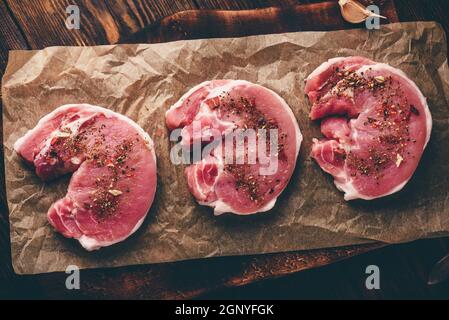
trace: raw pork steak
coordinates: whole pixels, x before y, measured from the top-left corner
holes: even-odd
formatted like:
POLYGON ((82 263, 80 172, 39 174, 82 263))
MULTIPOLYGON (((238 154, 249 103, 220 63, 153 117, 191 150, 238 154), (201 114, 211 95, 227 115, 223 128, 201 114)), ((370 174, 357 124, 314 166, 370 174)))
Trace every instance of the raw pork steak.
POLYGON ((37 126, 16 142, 14 147, 24 160, 35 167, 36 174, 45 181, 73 172, 66 196, 52 205, 48 212, 48 220, 55 229, 66 237, 77 239, 85 249, 91 251, 123 241, 140 227, 153 201, 156 188, 156 159, 152 140, 136 123, 124 116, 100 107, 83 104, 81 105, 67 105, 58 108, 41 119, 37 126))
POLYGON ((319 67, 307 78, 305 91, 312 103, 310 115, 312 120, 324 118, 321 123, 321 130, 326 139, 314 140, 311 156, 315 159, 322 169, 334 177, 334 182, 338 189, 344 192, 346 201, 358 198, 369 200, 389 195, 402 189, 413 174, 430 137, 432 122, 431 115, 426 100, 416 85, 401 71, 383 63, 377 63, 362 57, 333 58, 319 67))
POLYGON ((209 154, 186 168, 185 172, 191 192, 200 204, 213 207, 216 215, 227 212, 244 215, 267 211, 273 208, 277 198, 285 188, 294 170, 302 139, 297 122, 290 108, 282 98, 267 88, 243 80, 214 80, 202 83, 189 91, 174 105, 166 112, 166 122, 169 129, 181 128, 182 145, 190 147, 195 141, 201 143, 219 140, 223 142, 209 154), (231 145, 231 150, 226 149, 226 139, 237 132, 245 133, 250 132, 257 132, 257 147, 247 144, 243 150, 236 147, 236 143, 231 145), (277 133, 277 152, 270 152, 273 147, 269 136, 273 131, 277 133), (266 162, 259 155, 258 150, 265 150, 266 162), (199 124, 200 130, 194 130, 199 124), (256 161, 250 162, 251 156, 256 161))

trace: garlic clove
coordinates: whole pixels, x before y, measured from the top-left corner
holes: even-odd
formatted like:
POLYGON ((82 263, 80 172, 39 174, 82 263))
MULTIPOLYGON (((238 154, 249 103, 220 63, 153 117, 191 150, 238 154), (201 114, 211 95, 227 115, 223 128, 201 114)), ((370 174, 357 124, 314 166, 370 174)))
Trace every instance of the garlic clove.
POLYGON ((365 8, 362 4, 354 0, 339 0, 339 3, 342 15, 345 20, 351 23, 360 23, 366 20, 367 17, 377 17, 386 19, 386 17, 373 13, 365 8))

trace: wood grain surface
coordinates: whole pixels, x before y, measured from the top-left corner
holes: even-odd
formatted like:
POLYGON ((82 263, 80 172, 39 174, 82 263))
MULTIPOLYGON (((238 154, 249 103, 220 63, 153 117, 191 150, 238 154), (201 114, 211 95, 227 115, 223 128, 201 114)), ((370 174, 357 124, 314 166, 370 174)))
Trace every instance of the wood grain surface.
MULTIPOLYGON (((364 24, 351 24, 342 19, 338 3, 334 1, 323 1, 325 2, 265 8, 256 10, 252 9, 242 10, 189 10, 177 13, 165 18, 160 21, 133 34, 132 36, 121 38, 118 42, 129 43, 137 43, 142 42, 149 43, 164 42, 187 39, 196 39, 230 37, 299 31, 321 31, 360 28, 364 24)), ((380 21, 384 23, 399 22, 393 1, 386 1, 381 6, 382 14, 389 19, 380 21)))
MULTIPOLYGON (((316 19, 328 19, 328 23, 336 23, 332 18, 336 11, 328 11, 327 15, 319 12, 315 4, 309 7, 315 10, 299 9, 298 4, 315 3, 325 1, 239 0, 228 1, 220 0, 185 0, 181 1, 161 0, 120 0, 116 1, 64 0, 2 0, 0 4, 0 72, 3 73, 9 49, 38 49, 53 45, 91 45, 133 41, 166 41, 173 39, 215 36, 218 27, 208 33, 213 21, 223 19, 225 27, 220 35, 251 34, 300 30, 321 30, 327 28, 316 19), (70 4, 78 4, 82 17, 80 30, 69 30, 63 26, 66 18, 65 8, 70 4), (229 22, 223 13, 188 11, 163 20, 162 18, 184 10, 207 9, 243 10, 272 7, 279 9, 266 9, 267 20, 261 19, 260 15, 247 11, 229 13, 229 22), (165 30, 173 25, 173 21, 182 21, 184 30, 171 30, 168 34, 165 30), (301 15, 308 23, 302 24, 294 19, 301 15)), ((51 274, 36 276, 15 276, 12 270, 10 256, 8 218, 4 188, 4 168, 1 160, 0 174, 0 296, 56 298, 164 298, 218 297, 236 293, 235 289, 222 289, 247 284, 259 280, 288 274, 313 267, 322 266, 372 249, 372 245, 355 247, 250 257, 232 257, 148 266, 142 266, 102 270, 89 270, 82 273, 86 284, 82 291, 72 292, 64 289, 65 274, 51 274), (212 289, 215 293, 208 294, 212 289)), ((396 0, 396 7, 400 21, 419 20, 438 20, 448 32, 448 2, 443 0, 430 1, 408 0, 396 0)), ((421 244, 409 244, 405 248, 414 249, 430 264, 436 257, 428 255, 431 250, 421 244)), ((448 240, 427 240, 422 243, 438 248, 440 253, 446 251, 448 240)), ((422 265, 418 256, 414 264, 407 265, 408 274, 416 274, 422 265)), ((248 287, 249 297, 257 295, 266 281, 248 287)), ((363 288, 359 288, 359 278, 349 278, 345 288, 352 285, 360 289, 359 294, 363 296, 363 288)), ((330 28, 347 28, 341 20, 330 28)), ((426 277, 425 272, 418 272, 420 281, 426 277)), ((320 283, 320 275, 317 269, 316 283, 320 283)), ((281 282, 270 282, 267 286, 272 287, 281 282)), ((388 248, 375 251, 397 250, 388 248)), ((335 6, 335 2, 324 6, 335 6)), ((297 289, 294 294, 302 291, 297 289)))

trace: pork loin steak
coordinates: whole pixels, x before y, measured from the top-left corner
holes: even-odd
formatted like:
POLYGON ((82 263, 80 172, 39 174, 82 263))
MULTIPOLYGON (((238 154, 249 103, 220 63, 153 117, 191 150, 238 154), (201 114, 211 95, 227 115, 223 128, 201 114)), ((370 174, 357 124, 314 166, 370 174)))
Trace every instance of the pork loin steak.
POLYGON ((321 140, 314 139, 311 155, 323 170, 333 176, 336 187, 345 193, 344 200, 361 199, 369 200, 389 195, 402 189, 414 173, 424 150, 430 138, 432 123, 431 115, 425 98, 414 82, 401 71, 383 63, 377 63, 362 57, 333 58, 319 67, 306 79, 305 91, 312 104, 310 115, 311 120, 322 119, 321 131, 325 138, 321 140))
POLYGON ((166 112, 166 122, 169 129, 181 128, 181 145, 190 146, 197 141, 201 143, 220 140, 220 144, 200 160, 187 167, 185 171, 190 191, 200 204, 213 207, 216 215, 227 212, 242 215, 247 215, 270 210, 275 204, 277 198, 287 185, 293 173, 302 140, 302 136, 293 112, 284 100, 274 92, 264 87, 242 80, 215 80, 202 83, 188 92, 166 112), (236 136, 236 132, 244 133, 255 132, 256 147, 249 144, 243 149, 237 148, 236 140, 226 148, 228 139, 232 135, 236 136), (277 148, 276 152, 271 152, 274 148, 272 134, 276 135, 277 148), (267 152, 260 152, 267 157, 264 162, 258 151, 263 149, 267 152), (199 126, 200 130, 195 130, 195 126, 199 126))
POLYGON ((152 141, 142 128, 127 117, 103 108, 84 104, 78 105, 66 105, 58 108, 41 119, 36 126, 14 144, 14 149, 27 162, 35 167, 36 174, 45 181, 73 172, 66 196, 52 205, 48 212, 48 220, 55 229, 66 237, 77 239, 84 248, 91 251, 123 241, 140 227, 153 201, 156 189, 156 158, 152 141))

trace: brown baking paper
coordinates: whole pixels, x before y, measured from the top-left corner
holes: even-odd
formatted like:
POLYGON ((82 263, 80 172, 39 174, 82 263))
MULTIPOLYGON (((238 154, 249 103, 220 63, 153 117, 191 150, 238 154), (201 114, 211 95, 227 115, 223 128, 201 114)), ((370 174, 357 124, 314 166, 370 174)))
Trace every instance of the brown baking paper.
POLYGON ((379 31, 357 30, 330 32, 305 32, 236 38, 183 41, 161 44, 119 45, 92 47, 53 47, 38 51, 12 51, 2 85, 6 181, 10 218, 13 267, 21 275, 65 270, 68 265, 76 265, 81 268, 108 267, 230 255, 256 254, 357 244, 377 240, 392 243, 408 241, 420 238, 449 235, 449 109, 449 74, 447 62, 447 46, 443 29, 434 22, 387 24, 379 31), (213 216, 212 209, 197 205, 188 191, 182 165, 172 165, 169 159, 170 143, 164 121, 164 112, 190 88, 203 81, 218 78, 244 79, 266 86, 281 95, 292 108, 304 136, 304 141, 293 177, 272 211, 252 216, 213 216), (66 193, 69 176, 50 183, 42 183, 30 168, 26 167, 13 151, 13 143, 29 129, 35 126, 40 118, 62 104, 87 103, 106 107, 130 117, 145 129, 154 140, 158 161, 158 187, 155 201, 142 227, 130 238, 122 243, 90 253, 83 250, 77 242, 63 237, 55 232, 47 222, 46 213, 51 204, 66 193), (376 61, 385 62, 406 72, 417 84, 428 99, 434 126, 430 143, 413 178, 400 193, 380 200, 344 202, 342 193, 336 190, 331 177, 323 172, 309 157, 312 138, 321 136, 318 125, 307 118, 310 106, 303 93, 305 77, 315 68, 330 57, 361 54, 376 61))

